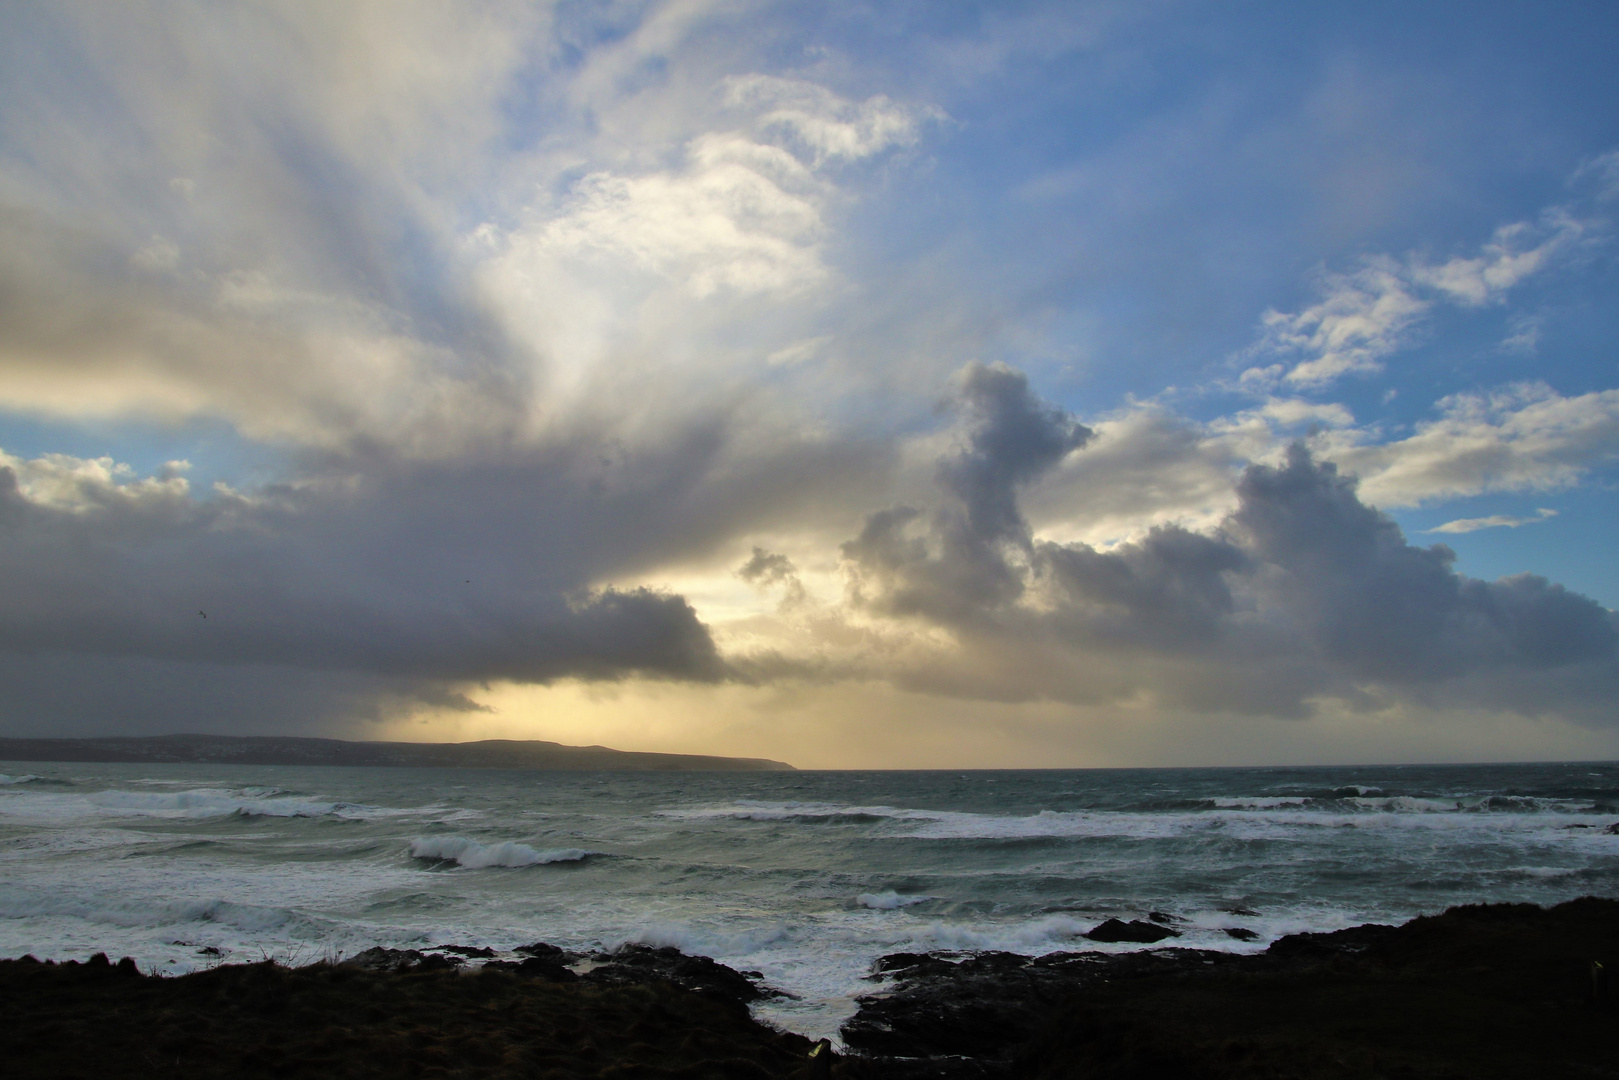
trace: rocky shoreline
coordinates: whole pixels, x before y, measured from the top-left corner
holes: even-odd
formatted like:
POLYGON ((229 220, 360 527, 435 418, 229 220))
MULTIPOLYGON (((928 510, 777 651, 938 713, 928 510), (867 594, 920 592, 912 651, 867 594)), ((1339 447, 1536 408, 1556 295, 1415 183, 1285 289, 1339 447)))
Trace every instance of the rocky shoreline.
MULTIPOLYGON (((775 993, 758 976, 671 949, 629 945, 610 953, 582 954, 537 942, 505 960, 484 949, 447 946, 425 951, 373 949, 341 962, 289 968, 270 963, 229 965, 171 979, 143 976, 133 963, 0 961, 0 1062, 6 1075, 22 1077, 189 1076, 695 1077, 910 1078, 1176 1078, 1220 1080, 1386 1077, 1619 1077, 1618 1022, 1607 974, 1619 963, 1619 901, 1587 898, 1544 909, 1529 904, 1464 906, 1404 924, 1289 936, 1252 955, 1163 947, 1128 953, 1068 952, 1032 957, 1006 953, 890 954, 873 966, 871 991, 842 1030, 845 1053, 754 1021, 747 1007, 775 993)), ((1119 923, 1137 936, 1161 922, 1119 923)))

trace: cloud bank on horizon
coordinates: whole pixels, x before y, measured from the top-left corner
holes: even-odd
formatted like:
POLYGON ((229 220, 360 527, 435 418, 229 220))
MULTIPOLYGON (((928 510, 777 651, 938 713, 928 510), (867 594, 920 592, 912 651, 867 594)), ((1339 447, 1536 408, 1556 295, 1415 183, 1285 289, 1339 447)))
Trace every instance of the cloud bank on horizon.
POLYGON ((815 764, 1065 764, 1366 757, 1613 756, 1619 748, 1619 581, 1611 557, 1619 431, 1615 238, 1619 188, 1619 20, 1491 7, 1379 15, 1356 5, 1305 13, 1037 3, 952 8, 646 0, 637 4, 23 5, 0 20, 0 730, 12 735, 213 730, 383 737, 612 737, 629 748, 756 754, 815 764))

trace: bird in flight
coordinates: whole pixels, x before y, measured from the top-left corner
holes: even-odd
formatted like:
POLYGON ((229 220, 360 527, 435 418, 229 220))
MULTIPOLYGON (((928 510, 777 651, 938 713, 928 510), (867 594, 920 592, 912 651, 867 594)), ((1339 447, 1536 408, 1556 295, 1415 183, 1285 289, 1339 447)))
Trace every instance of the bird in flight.
POLYGON ((207 618, 206 613, 203 611, 199 610, 199 615, 205 619, 207 618))

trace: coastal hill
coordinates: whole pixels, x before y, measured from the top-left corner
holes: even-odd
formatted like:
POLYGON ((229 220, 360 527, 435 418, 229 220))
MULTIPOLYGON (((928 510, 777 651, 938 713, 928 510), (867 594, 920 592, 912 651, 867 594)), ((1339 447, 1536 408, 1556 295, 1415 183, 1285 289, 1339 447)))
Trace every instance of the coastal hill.
POLYGON ((177 734, 145 737, 43 738, 0 738, 0 760, 129 763, 200 763, 254 765, 316 765, 606 771, 793 771, 792 765, 767 759, 620 751, 600 746, 577 747, 547 741, 488 740, 460 743, 371 742, 316 738, 177 734))

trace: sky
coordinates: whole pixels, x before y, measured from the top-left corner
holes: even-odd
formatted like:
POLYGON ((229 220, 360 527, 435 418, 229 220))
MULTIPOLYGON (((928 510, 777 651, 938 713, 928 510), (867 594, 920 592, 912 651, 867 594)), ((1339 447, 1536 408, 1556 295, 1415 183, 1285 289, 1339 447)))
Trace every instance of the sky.
POLYGON ((434 741, 525 737, 642 750, 767 756, 814 768, 1067 767, 1619 758, 1619 64, 1619 10, 1607 3, 813 3, 696 0, 529 3, 62 3, 0 7, 0 735, 66 736, 200 732, 434 741))

